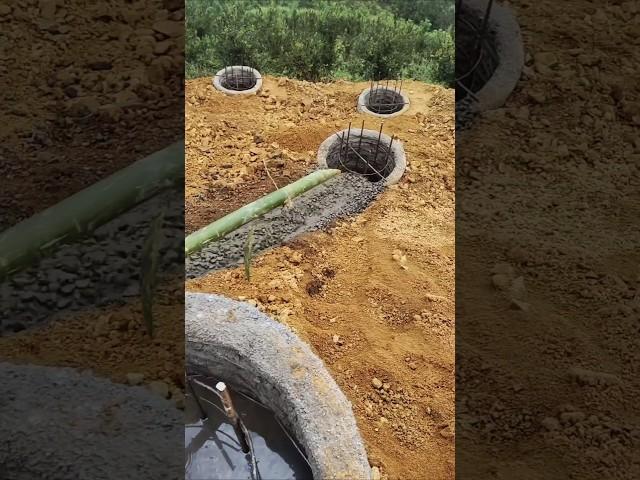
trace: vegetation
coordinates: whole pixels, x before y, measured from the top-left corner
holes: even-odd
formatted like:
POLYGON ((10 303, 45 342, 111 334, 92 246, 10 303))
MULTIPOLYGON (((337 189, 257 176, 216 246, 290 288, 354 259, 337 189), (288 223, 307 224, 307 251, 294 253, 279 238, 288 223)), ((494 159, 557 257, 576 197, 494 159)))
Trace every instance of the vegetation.
POLYGON ((280 75, 312 81, 323 81, 341 78, 356 81, 376 79, 410 78, 432 83, 452 85, 454 74, 454 40, 453 36, 454 0, 187 0, 186 76, 190 78, 212 75, 225 65, 244 64, 254 67, 266 74, 280 75))
MULTIPOLYGON (((315 171, 292 183, 274 191, 255 201, 250 203, 202 228, 186 237, 185 242, 185 256, 189 256, 203 248, 206 244, 219 240, 229 233, 270 211, 341 173, 338 169, 323 169, 315 171)), ((250 258, 252 252, 245 251, 245 258, 250 258)))

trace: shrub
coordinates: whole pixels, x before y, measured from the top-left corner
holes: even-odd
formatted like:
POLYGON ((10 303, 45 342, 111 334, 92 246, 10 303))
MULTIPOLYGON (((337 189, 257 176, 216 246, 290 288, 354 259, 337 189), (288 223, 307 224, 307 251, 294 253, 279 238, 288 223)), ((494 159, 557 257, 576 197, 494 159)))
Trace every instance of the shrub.
MULTIPOLYGON (((187 33, 186 72, 188 78, 212 74, 223 66, 242 63, 256 68, 265 73, 315 81, 343 78, 356 81, 404 76, 429 82, 451 84, 453 79, 454 50, 452 30, 433 30, 430 18, 422 18, 434 4, 445 4, 439 0, 417 1, 417 9, 410 8, 412 0, 344 1, 329 0, 283 0, 267 2, 259 0, 187 0, 187 33)), ((443 23, 442 16, 434 18, 434 22, 443 23)))

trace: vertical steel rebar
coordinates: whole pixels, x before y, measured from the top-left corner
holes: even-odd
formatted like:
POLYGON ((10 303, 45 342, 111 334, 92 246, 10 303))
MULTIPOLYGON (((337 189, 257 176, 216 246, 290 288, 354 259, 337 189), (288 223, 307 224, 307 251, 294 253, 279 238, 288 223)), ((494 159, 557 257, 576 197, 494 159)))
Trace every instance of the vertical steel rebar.
POLYGON ((476 55, 478 54, 481 44, 484 39, 484 37, 488 23, 489 18, 492 10, 493 0, 489 0, 487 6, 480 30, 477 38, 475 47, 476 55))
POLYGON ((240 418, 237 413, 225 382, 218 382, 215 389, 219 392, 221 401, 223 405, 225 413, 231 422, 243 452, 248 454, 251 450, 247 439, 245 435, 240 418))
POLYGON ((361 151, 362 137, 363 139, 364 133, 364 125, 365 121, 363 120, 362 122, 360 138, 359 137, 358 152, 359 154, 361 151))
POLYGON ((381 135, 382 133, 383 123, 381 123, 379 133, 378 139, 377 141, 375 153, 372 162, 375 164, 377 164, 377 156, 380 144, 381 135))
POLYGON ((202 406, 198 397, 195 392, 191 383, 191 379, 187 378, 185 383, 189 392, 193 398, 197 406, 200 416, 200 420, 205 420, 207 417, 206 412, 202 406))
POLYGON ((392 135, 391 138, 391 139, 384 162, 384 169, 386 169, 388 163, 388 159, 391 152, 393 143, 395 136, 396 135, 392 135))

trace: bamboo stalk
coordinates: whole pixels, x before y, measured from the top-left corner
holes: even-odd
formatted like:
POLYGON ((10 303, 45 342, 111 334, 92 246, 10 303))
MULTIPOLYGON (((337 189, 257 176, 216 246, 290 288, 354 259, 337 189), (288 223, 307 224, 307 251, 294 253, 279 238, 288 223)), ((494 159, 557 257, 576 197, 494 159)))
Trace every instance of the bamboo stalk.
POLYGON ((0 233, 0 280, 27 266, 44 256, 59 245, 91 232, 98 227, 168 187, 180 182, 184 177, 184 143, 180 141, 164 149, 144 158, 37 214, 0 233))
POLYGON ((288 199, 293 198, 325 182, 341 172, 336 169, 326 169, 316 171, 253 202, 244 206, 195 232, 185 238, 185 255, 189 256, 203 248, 208 243, 219 240, 229 233, 264 214, 285 203, 288 199))

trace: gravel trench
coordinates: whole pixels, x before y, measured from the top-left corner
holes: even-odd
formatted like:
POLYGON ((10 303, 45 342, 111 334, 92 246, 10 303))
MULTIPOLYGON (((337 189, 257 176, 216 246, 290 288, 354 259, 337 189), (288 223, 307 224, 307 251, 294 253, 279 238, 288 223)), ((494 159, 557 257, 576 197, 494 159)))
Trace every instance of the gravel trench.
POLYGON ((92 236, 77 242, 60 247, 53 254, 10 278, 0 285, 0 335, 8 335, 31 327, 44 321, 60 312, 123 302, 139 294, 140 268, 140 253, 152 220, 164 208, 166 212, 162 235, 160 272, 179 272, 183 264, 183 246, 184 224, 182 191, 170 190, 152 198, 97 229, 92 236))

